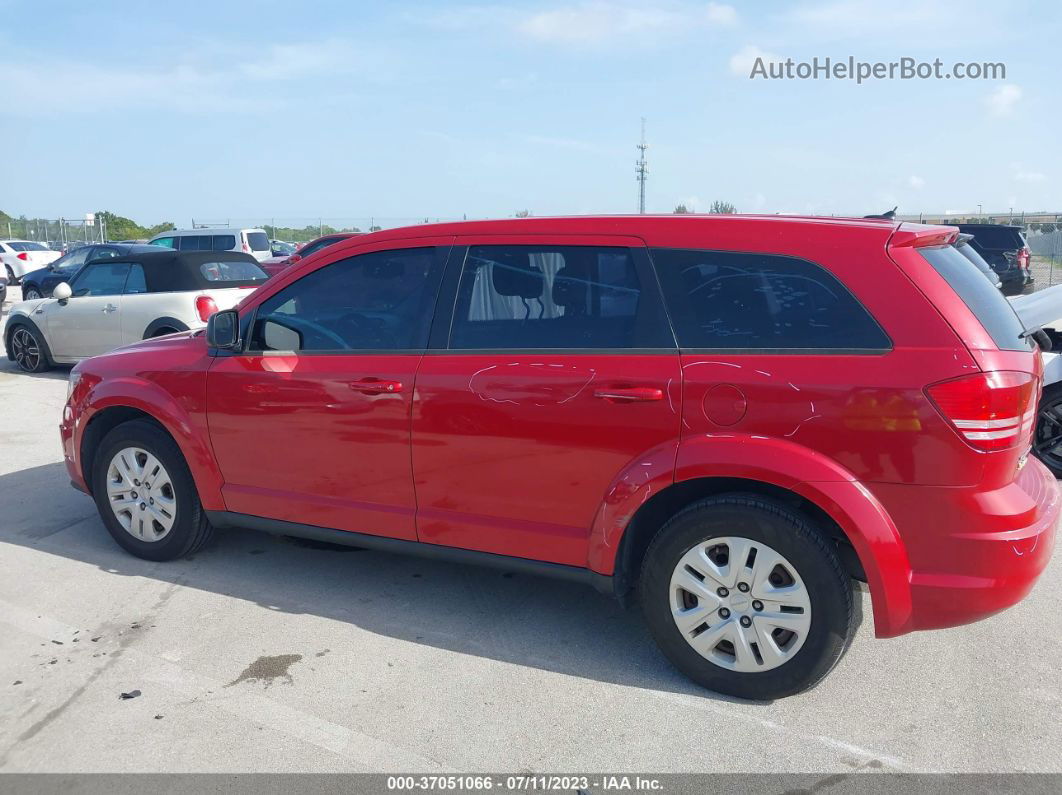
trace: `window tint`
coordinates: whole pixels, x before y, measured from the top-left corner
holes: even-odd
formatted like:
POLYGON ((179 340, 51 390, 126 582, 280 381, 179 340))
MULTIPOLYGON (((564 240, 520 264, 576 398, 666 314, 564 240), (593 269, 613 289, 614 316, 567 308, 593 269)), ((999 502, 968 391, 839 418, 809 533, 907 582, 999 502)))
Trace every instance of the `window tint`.
POLYGON ((305 257, 323 248, 339 242, 340 238, 323 238, 309 243, 302 247, 298 252, 300 256, 305 257))
POLYGON ((48 251, 49 249, 45 246, 39 243, 28 241, 10 241, 5 244, 11 249, 17 252, 40 251, 48 251))
POLYGON ((961 225, 960 229, 964 232, 974 235, 974 241, 981 246, 992 249, 1016 249, 1021 248, 1026 244, 1019 229, 1004 226, 982 225, 961 225))
POLYGON ((656 249, 652 252, 679 343, 682 348, 777 350, 796 349, 883 350, 892 346, 888 338, 871 316, 831 273, 808 261, 782 256, 697 250, 656 249))
POLYGON ((269 239, 266 233, 262 232, 246 232, 246 239, 252 251, 270 251, 270 246, 269 239))
POLYGON ((143 267, 137 263, 132 263, 125 283, 124 294, 140 294, 148 292, 143 267))
POLYGON ((980 322, 1000 350, 1028 351, 1032 346, 1030 341, 1022 336, 1024 328, 1008 300, 952 246, 919 249, 922 255, 950 285, 980 322))
POLYGON ((451 333, 450 349, 598 349, 675 347, 660 305, 643 291, 631 254, 626 248, 575 246, 511 246, 470 246, 464 263, 451 333))
POLYGON ((435 299, 442 254, 435 248, 414 248, 368 253, 342 260, 311 272, 262 304, 257 312, 250 342, 251 350, 318 351, 387 350, 420 349, 426 347, 428 330, 435 299))
POLYGON ((151 244, 153 245, 175 249, 177 248, 176 242, 174 237, 163 237, 152 241, 151 244))
POLYGON ((234 235, 216 235, 212 237, 212 251, 228 251, 236 248, 236 240, 234 235))
POLYGON ((240 261, 226 261, 222 262, 203 262, 199 267, 200 272, 207 281, 212 283, 243 282, 258 280, 264 281, 268 279, 268 275, 254 262, 240 261))
POLYGON ((94 263, 86 266, 78 275, 71 286, 73 297, 119 295, 123 292, 126 278, 130 268, 129 263, 94 263))
POLYGON ((103 247, 96 247, 93 251, 91 258, 94 261, 114 258, 119 256, 119 253, 116 249, 103 247))

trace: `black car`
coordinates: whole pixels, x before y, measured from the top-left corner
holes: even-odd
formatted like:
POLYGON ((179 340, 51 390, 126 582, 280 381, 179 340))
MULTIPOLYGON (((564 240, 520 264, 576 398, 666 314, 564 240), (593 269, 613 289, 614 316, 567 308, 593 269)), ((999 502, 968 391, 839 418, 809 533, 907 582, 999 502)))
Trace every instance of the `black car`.
POLYGON ((983 273, 996 288, 1002 290, 1002 283, 999 276, 983 258, 972 245, 973 235, 966 233, 961 233, 954 245, 956 249, 983 273))
POLYGON ((1031 255, 1021 227, 1017 226, 990 224, 956 224, 960 232, 973 235, 970 245, 991 266, 1002 282, 1002 290, 1005 295, 1016 295, 1033 292, 1034 280, 1030 269, 1031 255))
POLYGON ((149 245, 108 243, 84 245, 72 250, 46 267, 26 274, 22 280, 22 292, 23 300, 30 300, 51 296, 53 289, 61 282, 69 282, 86 262, 108 259, 135 253, 159 252, 159 247, 149 245))

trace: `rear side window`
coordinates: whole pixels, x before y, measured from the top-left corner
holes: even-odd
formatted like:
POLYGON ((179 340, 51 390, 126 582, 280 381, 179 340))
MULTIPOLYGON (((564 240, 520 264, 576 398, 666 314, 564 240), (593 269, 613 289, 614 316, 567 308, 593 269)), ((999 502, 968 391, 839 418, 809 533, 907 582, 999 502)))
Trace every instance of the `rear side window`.
POLYGON ((891 341, 867 310, 855 298, 830 272, 812 262, 785 256, 700 250, 655 249, 652 253, 680 347, 764 351, 819 350, 841 352, 878 352, 891 349, 891 341))
POLYGON ((271 251, 269 239, 267 234, 263 232, 246 232, 247 241, 252 251, 271 251))
POLYGON ((225 251, 234 250, 236 247, 236 240, 234 235, 216 235, 212 237, 212 251, 225 251))
POLYGON ((951 246, 920 249, 920 253, 949 284, 976 317, 1000 350, 1029 351, 1033 345, 1023 335, 1024 328, 1009 302, 1002 295, 961 253, 951 246))
POLYGON ((45 246, 36 242, 26 241, 9 241, 6 245, 11 249, 17 252, 40 251, 46 251, 50 250, 45 246))
POLYGON ((469 247, 462 274, 450 338, 450 349, 574 349, 675 348, 658 296, 645 292, 630 251, 622 247, 497 245, 469 247))
POLYGON ((205 279, 213 285, 221 287, 223 282, 244 282, 256 280, 265 280, 269 277, 256 263, 244 261, 227 261, 223 262, 203 262, 199 267, 200 272, 205 279))

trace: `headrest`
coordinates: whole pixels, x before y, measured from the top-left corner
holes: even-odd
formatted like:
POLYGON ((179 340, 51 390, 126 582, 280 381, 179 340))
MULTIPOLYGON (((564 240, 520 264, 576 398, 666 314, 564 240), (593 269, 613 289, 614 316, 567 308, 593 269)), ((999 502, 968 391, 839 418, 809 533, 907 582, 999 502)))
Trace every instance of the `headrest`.
POLYGON ((494 289, 499 295, 519 297, 525 299, 540 298, 543 292, 544 280, 542 271, 529 263, 526 255, 495 259, 492 269, 492 280, 494 289))

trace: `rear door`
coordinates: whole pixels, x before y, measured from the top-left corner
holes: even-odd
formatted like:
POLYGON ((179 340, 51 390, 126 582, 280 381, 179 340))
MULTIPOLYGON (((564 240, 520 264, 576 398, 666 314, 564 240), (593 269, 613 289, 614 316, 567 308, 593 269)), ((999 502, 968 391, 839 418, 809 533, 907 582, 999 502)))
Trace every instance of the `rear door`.
POLYGON ((97 355, 118 347, 123 343, 122 337, 120 304, 130 267, 129 263, 97 262, 86 265, 71 282, 72 297, 63 303, 51 299, 42 305, 49 345, 56 356, 80 358, 97 355))
POLYGON ((648 450, 679 436, 679 356, 639 239, 613 236, 582 237, 486 236, 461 238, 451 257, 444 294, 453 308, 452 319, 438 314, 431 347, 418 372, 413 418, 413 467, 417 494, 419 539, 424 542, 586 567, 589 530, 613 480, 648 450))
POLYGON ((452 237, 389 241, 337 254, 256 306, 245 350, 238 355, 217 357, 209 371, 207 400, 211 442, 225 481, 223 492, 228 511, 342 530, 416 540, 414 496, 409 447, 414 378, 425 348, 442 272, 452 237))

